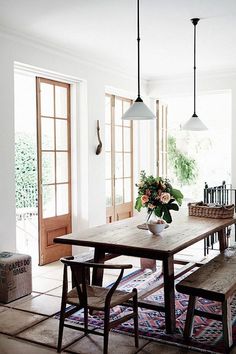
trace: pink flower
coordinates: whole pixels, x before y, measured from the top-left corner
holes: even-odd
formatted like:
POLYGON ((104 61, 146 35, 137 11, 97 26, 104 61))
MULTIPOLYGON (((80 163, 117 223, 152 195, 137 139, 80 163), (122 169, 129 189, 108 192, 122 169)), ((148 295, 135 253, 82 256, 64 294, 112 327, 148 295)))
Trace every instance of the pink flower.
POLYGON ((142 195, 141 200, 141 201, 143 205, 149 201, 149 197, 146 195, 142 195))
POLYGON ((151 193, 150 189, 146 189, 145 193, 148 197, 149 195, 150 197, 151 193))
POLYGON ((161 193, 160 197, 160 201, 165 204, 166 204, 170 201, 171 197, 169 193, 165 192, 161 193))

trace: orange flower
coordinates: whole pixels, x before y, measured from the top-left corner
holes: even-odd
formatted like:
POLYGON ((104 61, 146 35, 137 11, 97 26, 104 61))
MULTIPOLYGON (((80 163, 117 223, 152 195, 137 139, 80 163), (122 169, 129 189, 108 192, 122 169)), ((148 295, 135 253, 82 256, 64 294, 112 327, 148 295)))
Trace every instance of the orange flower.
POLYGON ((149 197, 146 195, 142 195, 141 200, 141 201, 143 205, 149 201, 149 197))

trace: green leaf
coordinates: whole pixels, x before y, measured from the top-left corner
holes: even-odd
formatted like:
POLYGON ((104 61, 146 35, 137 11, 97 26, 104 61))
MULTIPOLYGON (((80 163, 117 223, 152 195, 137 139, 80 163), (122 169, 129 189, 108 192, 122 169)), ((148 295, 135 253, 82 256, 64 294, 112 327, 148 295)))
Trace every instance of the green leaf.
POLYGON ((172 222, 172 218, 170 213, 166 205, 164 206, 163 207, 163 212, 164 210, 163 218, 167 223, 171 223, 172 222))
POLYGON ((162 216, 163 208, 162 206, 157 206, 154 210, 155 215, 159 217, 161 217, 162 216))
POLYGON ((183 196, 183 195, 180 190, 176 189, 173 188, 171 192, 171 195, 175 198, 176 202, 180 205, 182 204, 183 196))
POLYGON ((142 204, 141 197, 137 197, 136 199, 135 208, 137 211, 138 209, 139 213, 142 207, 142 204))
POLYGON ((167 205, 169 210, 173 210, 178 211, 179 210, 179 206, 178 205, 174 203, 171 203, 167 205))

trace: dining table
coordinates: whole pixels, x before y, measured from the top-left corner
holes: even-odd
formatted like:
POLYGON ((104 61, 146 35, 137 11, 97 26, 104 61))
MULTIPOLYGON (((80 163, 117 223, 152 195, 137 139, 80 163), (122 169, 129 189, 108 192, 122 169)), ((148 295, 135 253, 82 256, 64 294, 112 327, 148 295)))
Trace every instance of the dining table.
MULTIPOLYGON (((165 324, 166 332, 171 334, 175 331, 176 325, 175 302, 175 279, 197 266, 202 264, 198 262, 181 262, 184 266, 184 270, 180 271, 175 269, 174 264, 177 253, 215 233, 218 233, 220 252, 227 248, 228 244, 227 230, 229 226, 236 223, 236 218, 224 219, 218 219, 202 217, 188 216, 186 209, 183 213, 179 212, 173 217, 173 222, 159 235, 155 235, 146 230, 141 216, 137 216, 107 224, 89 228, 85 230, 54 238, 54 243, 91 247, 94 249, 94 262, 105 262, 107 254, 118 256, 122 255, 162 261, 164 300, 164 306, 155 301, 145 300, 145 294, 138 294, 139 300, 139 306, 142 308, 149 308, 153 310, 164 312, 165 316, 165 324)), ((92 281, 93 285, 102 285, 103 272, 100 268, 93 272, 92 281)), ((152 284, 152 289, 146 293, 149 294, 156 289, 152 284)))

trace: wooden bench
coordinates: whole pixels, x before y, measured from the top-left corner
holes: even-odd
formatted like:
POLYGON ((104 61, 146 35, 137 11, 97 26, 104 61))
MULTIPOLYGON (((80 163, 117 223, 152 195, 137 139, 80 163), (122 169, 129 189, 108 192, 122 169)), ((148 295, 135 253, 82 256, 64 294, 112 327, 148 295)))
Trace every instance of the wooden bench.
POLYGON ((202 266, 195 272, 191 274, 177 284, 176 287, 177 291, 186 294, 190 295, 189 300, 185 325, 184 332, 184 336, 187 340, 192 334, 193 325, 194 319, 194 315, 222 321, 223 325, 223 338, 226 351, 233 345, 232 334, 232 330, 231 311, 230 304, 232 296, 236 291, 236 247, 226 249, 225 251, 210 261, 202 266), (196 297, 202 297, 211 300, 220 302, 222 307, 222 314, 215 314, 195 309, 196 297))

